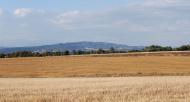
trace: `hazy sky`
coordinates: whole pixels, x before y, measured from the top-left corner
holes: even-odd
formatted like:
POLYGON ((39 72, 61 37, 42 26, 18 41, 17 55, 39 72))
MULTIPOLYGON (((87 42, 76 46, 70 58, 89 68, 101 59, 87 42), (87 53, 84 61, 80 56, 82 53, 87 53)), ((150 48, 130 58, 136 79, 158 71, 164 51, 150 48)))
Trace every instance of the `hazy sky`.
POLYGON ((81 41, 92 41, 111 42, 124 44, 131 45, 149 45, 154 44, 176 46, 184 44, 190 44, 190 0, 0 0, 0 46, 31 46, 47 44, 70 42, 81 41))

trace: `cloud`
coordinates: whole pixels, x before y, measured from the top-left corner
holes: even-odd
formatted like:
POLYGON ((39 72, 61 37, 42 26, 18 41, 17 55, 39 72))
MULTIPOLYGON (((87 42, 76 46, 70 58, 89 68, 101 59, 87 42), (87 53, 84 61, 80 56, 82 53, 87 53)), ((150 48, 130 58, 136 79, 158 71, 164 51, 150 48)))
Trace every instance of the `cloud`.
POLYGON ((72 23, 72 22, 75 18, 79 16, 79 11, 67 11, 69 12, 65 12, 63 13, 58 15, 54 21, 54 23, 59 24, 61 24, 72 23))
POLYGON ((80 16, 80 12, 78 11, 68 11, 57 15, 54 20, 53 18, 51 21, 52 23, 57 25, 60 26, 61 26, 65 29, 72 29, 72 27, 68 25, 73 25, 71 24, 76 23, 77 20, 76 19, 80 16))
MULTIPOLYGON (((47 42, 60 42, 89 40, 92 41, 108 41, 121 43, 125 43, 131 45, 143 45, 154 44, 173 45, 177 45, 184 44, 184 42, 189 42, 190 34, 190 13, 190 0, 134 0, 123 6, 119 6, 114 8, 108 8, 104 10, 74 10, 61 12, 57 12, 40 9, 17 9, 13 12, 16 17, 9 15, 5 16, 4 19, 0 19, 0 35, 6 34, 7 42, 17 38, 8 39, 15 36, 20 38, 19 40, 24 39, 22 40, 29 39, 35 42, 35 40, 47 42), (26 16, 31 13, 33 14, 30 16, 26 16), (24 19, 20 19, 19 17, 24 17, 24 19), (27 37, 30 36, 30 38, 27 37)), ((6 13, 4 10, 4 16, 6 13)))
POLYGON ((13 13, 15 16, 20 17, 24 17, 31 13, 32 11, 32 9, 24 8, 20 8, 16 9, 13 13))
POLYGON ((190 14, 187 12, 190 12, 190 5, 186 4, 186 3, 190 2, 185 0, 140 0, 132 5, 130 4, 126 6, 116 8, 107 10, 97 11, 92 12, 79 11, 76 13, 69 13, 67 18, 67 13, 59 13, 56 17, 52 19, 54 25, 55 25, 64 31, 68 31, 95 34, 100 37, 109 39, 113 38, 118 39, 118 41, 129 43, 133 42, 132 45, 137 43, 142 44, 149 44, 147 43, 156 44, 163 44, 167 45, 175 44, 178 40, 178 44, 181 43, 188 42, 187 37, 190 37, 190 32, 189 28, 190 24, 190 14))
POLYGON ((189 16, 190 18, 190 14, 187 13, 190 12, 189 6, 181 6, 188 2, 185 0, 138 0, 132 4, 130 4, 125 7, 116 8, 108 10, 104 10, 96 12, 94 12, 70 11, 58 14, 56 17, 51 20, 53 24, 63 28, 64 30, 87 29, 111 29, 116 31, 121 30, 126 32, 135 33, 133 32, 146 33, 176 33, 181 31, 184 32, 188 33, 188 32, 186 28, 190 24, 183 21, 190 21, 189 16), (180 25, 175 23, 177 22, 181 22, 180 25), (185 26, 186 24, 185 28, 182 28, 183 23, 185 26))
POLYGON ((77 17, 75 16, 79 15, 79 11, 75 10, 76 11, 68 11, 64 13, 61 15, 60 16, 68 18, 73 17, 77 17))
MULTIPOLYGON (((175 4, 179 3, 179 0, 146 0, 142 3, 143 6, 169 6, 169 5, 175 5, 175 4)), ((180 0, 181 1, 181 0, 180 0)))
POLYGON ((135 5, 142 6, 147 7, 145 6, 150 7, 159 7, 170 6, 174 6, 179 5, 177 6, 182 5, 182 6, 186 5, 190 5, 187 3, 190 3, 190 1, 188 0, 134 0, 136 1, 131 1, 130 0, 129 5, 134 6, 135 5))

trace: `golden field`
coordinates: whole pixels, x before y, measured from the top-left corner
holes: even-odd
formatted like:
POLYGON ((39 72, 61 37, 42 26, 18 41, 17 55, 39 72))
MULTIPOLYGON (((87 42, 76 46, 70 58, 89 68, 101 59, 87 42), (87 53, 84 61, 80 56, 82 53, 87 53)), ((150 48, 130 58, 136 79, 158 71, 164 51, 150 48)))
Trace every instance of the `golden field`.
POLYGON ((122 54, 100 55, 77 56, 50 57, 42 57, 36 58, 38 57, 28 58, 12 58, 0 59, 0 77, 56 77, 95 77, 118 76, 143 76, 164 75, 190 75, 190 57, 185 55, 184 53, 180 54, 180 53, 171 54, 171 55, 166 53, 160 54, 162 53, 154 53, 152 54, 148 53, 144 54, 138 53, 134 53, 136 54, 122 54))
POLYGON ((174 76, 165 76, 163 77, 118 77, 112 78, 114 77, 104 78, 14 78, 0 78, 0 102, 190 102, 190 77, 186 76, 182 76, 178 77, 174 76))
POLYGON ((0 59, 0 102, 190 102, 190 75, 190 56, 189 52, 165 52, 163 53, 141 53, 119 54, 97 55, 73 56, 51 57, 42 57, 20 58, 10 58, 0 59))

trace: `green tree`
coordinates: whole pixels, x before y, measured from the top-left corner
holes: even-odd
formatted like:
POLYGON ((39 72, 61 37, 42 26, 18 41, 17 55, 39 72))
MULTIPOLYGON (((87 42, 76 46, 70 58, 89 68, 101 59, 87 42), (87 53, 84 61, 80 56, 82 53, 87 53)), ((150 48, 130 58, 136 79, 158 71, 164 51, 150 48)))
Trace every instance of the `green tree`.
POLYGON ((64 55, 70 55, 70 51, 69 50, 65 50, 64 53, 64 55))
POLYGON ((172 47, 166 46, 168 47, 164 47, 157 45, 150 45, 152 46, 145 47, 143 51, 153 52, 156 51, 172 51, 173 50, 172 47))
POLYGON ((190 45, 184 45, 178 48, 175 48, 179 51, 185 51, 190 50, 190 45))
POLYGON ((0 54, 0 58, 5 58, 7 56, 4 54, 0 54))

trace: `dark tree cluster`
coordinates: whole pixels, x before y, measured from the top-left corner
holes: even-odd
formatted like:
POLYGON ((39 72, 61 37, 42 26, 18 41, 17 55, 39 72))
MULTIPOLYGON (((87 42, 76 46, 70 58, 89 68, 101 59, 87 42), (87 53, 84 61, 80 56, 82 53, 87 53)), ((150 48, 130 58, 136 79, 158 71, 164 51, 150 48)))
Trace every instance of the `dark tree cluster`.
POLYGON ((22 57, 38 57, 53 56, 57 56, 70 55, 70 52, 67 50, 63 52, 47 52, 41 53, 37 52, 25 51, 20 51, 7 54, 0 54, 0 58, 7 58, 22 57))
POLYGON ((190 50, 190 45, 184 45, 178 48, 175 49, 178 51, 186 51, 190 50))
POLYGON ((74 55, 79 55, 94 54, 101 54, 116 53, 124 53, 124 50, 123 52, 121 51, 115 51, 115 49, 113 48, 111 48, 107 50, 102 49, 92 50, 84 51, 86 50, 74 50, 72 51, 66 50, 62 52, 61 51, 53 52, 45 52, 41 53, 37 52, 25 51, 20 51, 7 54, 0 54, 0 58, 7 58, 22 57, 38 57, 53 56, 59 56, 74 55))
POLYGON ((127 52, 150 52, 163 51, 190 51, 190 45, 183 45, 179 47, 175 48, 173 48, 169 46, 164 47, 159 45, 150 45, 152 46, 148 46, 141 50, 131 50, 127 52))
POLYGON ((174 49, 171 47, 167 46, 165 47, 157 45, 150 45, 152 46, 145 47, 143 50, 143 51, 148 52, 162 51, 172 51, 174 49))

